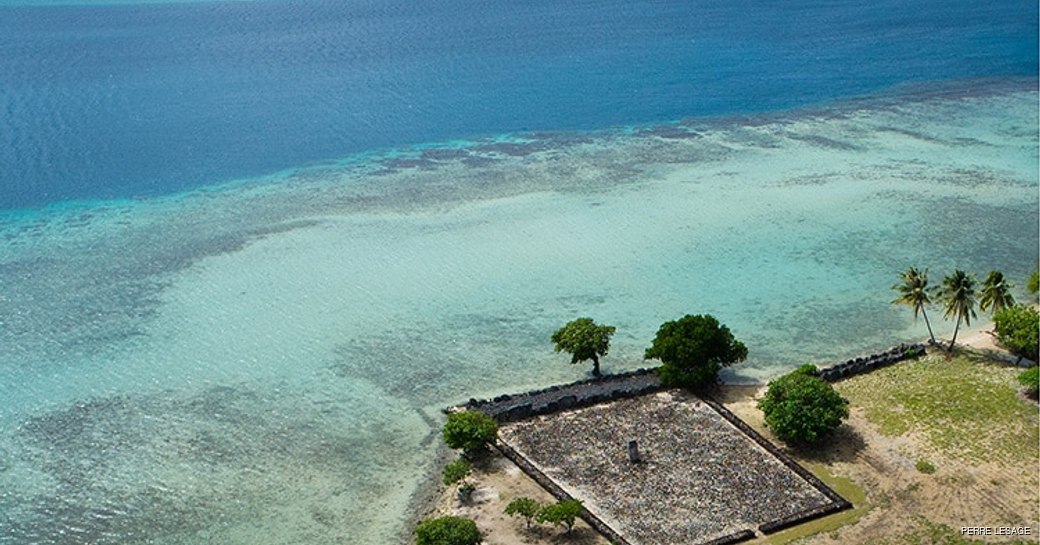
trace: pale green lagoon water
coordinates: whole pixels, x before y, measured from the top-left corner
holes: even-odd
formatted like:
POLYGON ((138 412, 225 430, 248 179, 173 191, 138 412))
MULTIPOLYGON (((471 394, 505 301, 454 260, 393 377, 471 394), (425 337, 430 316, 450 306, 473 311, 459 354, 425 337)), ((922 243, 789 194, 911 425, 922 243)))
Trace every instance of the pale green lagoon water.
MULTIPOLYGON (((641 355, 660 323, 690 313, 713 313, 750 347, 748 361, 725 372, 727 381, 761 380, 806 361, 823 363, 925 337, 924 325, 889 303, 898 273, 910 265, 929 267, 935 283, 956 266, 980 274, 999 268, 1022 286, 1038 260, 1037 95, 1035 88, 853 103, 765 119, 730 120, 587 134, 534 135, 367 156, 170 198, 128 202, 81 203, 0 217, 0 544, 46 543, 265 544, 395 543, 407 519, 409 499, 431 469, 438 447, 439 407, 470 398, 584 378, 589 370, 552 351, 548 338, 554 328, 581 314, 618 327, 605 371, 644 367, 641 355)), ((931 312, 938 334, 948 336, 954 326, 931 312)))

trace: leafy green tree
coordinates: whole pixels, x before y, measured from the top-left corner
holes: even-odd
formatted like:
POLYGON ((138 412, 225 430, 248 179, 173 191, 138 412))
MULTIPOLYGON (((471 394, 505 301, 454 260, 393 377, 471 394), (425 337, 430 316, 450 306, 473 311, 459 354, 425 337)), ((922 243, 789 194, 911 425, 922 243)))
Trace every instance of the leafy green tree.
POLYGON ((468 461, 460 458, 453 461, 446 465, 443 470, 442 477, 443 482, 447 487, 463 480, 470 474, 472 467, 468 461))
POLYGON ((890 303, 909 306, 913 309, 915 323, 919 313, 923 315, 933 346, 936 342, 935 337, 926 313, 925 306, 931 303, 928 286, 927 269, 921 271, 911 266, 901 274, 901 282, 892 286, 892 289, 898 292, 899 296, 890 303))
POLYGON ((816 367, 812 365, 805 365, 788 374, 770 382, 766 394, 758 403, 758 408, 763 411, 767 426, 784 441, 792 442, 813 443, 828 436, 841 425, 843 419, 849 417, 848 402, 830 384, 815 376, 816 367))
POLYGON ((944 277, 942 285, 937 294, 938 298, 943 302, 945 310, 943 318, 948 318, 952 315, 956 317, 955 331, 950 343, 949 352, 952 352, 961 321, 970 327, 970 319, 977 316, 974 309, 976 290, 975 292, 976 278, 958 269, 951 275, 944 277))
POLYGON ((571 363, 574 364, 591 359, 593 363, 593 376, 601 376, 599 357, 608 355, 610 338, 617 328, 611 326, 597 325, 592 318, 582 317, 568 323, 552 334, 551 340, 555 345, 555 352, 569 352, 572 356, 571 363))
POLYGON ((998 342, 1014 354, 1038 362, 1038 344, 1040 344, 1040 314, 1035 308, 1022 305, 1017 305, 994 313, 994 322, 998 342))
POLYGON ((494 441, 497 434, 498 426, 496 421, 491 417, 479 411, 468 411, 450 413, 442 431, 444 440, 449 447, 455 449, 462 449, 466 454, 471 454, 481 450, 494 441))
POLYGON ((998 312, 1014 305, 1014 300, 1010 290, 1013 286, 1006 280, 1001 272, 997 271, 991 271, 984 282, 981 292, 981 296, 979 302, 980 309, 984 311, 990 311, 994 314, 998 312))
POLYGON ((525 518, 526 528, 530 528, 531 521, 536 517, 542 506, 536 501, 527 497, 519 497, 511 501, 505 508, 504 513, 510 516, 515 516, 519 515, 525 518))
POLYGON ((1027 283, 1027 287, 1028 291, 1036 296, 1040 291, 1040 267, 1031 274, 1029 278, 1027 283))
POLYGON ((482 537, 474 521, 466 518, 453 516, 444 516, 439 518, 424 520, 415 528, 416 540, 416 545, 477 545, 481 542, 482 537))
POLYGON ((728 328, 709 315, 687 315, 678 320, 667 322, 661 325, 651 347, 646 350, 644 359, 659 359, 662 363, 658 373, 661 380, 665 385, 698 388, 714 383, 721 368, 743 360, 747 357, 747 349, 743 343, 735 339, 728 328))
POLYGON ((1026 387, 1027 393, 1033 397, 1037 397, 1040 392, 1040 367, 1035 365, 1018 376, 1018 381, 1026 387))
POLYGON ((572 530, 576 517, 582 512, 582 501, 571 499, 569 500, 561 500, 554 504, 547 505, 541 508, 535 517, 538 523, 551 523, 554 525, 565 525, 567 528, 566 532, 568 533, 572 530))

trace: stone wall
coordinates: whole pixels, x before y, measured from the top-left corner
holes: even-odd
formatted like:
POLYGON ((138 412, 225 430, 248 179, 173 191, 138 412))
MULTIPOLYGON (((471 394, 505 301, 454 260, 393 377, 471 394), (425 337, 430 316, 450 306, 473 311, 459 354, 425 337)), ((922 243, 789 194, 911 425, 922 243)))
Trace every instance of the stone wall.
POLYGON ((926 354, 925 344, 901 344, 887 351, 881 353, 863 357, 859 357, 828 367, 820 369, 819 375, 824 381, 833 382, 856 375, 866 373, 878 368, 883 367, 911 358, 915 358, 926 354))
POLYGON ((811 509, 785 517, 781 519, 764 523, 759 525, 759 530, 767 534, 839 511, 851 508, 852 504, 834 491, 813 474, 804 468, 742 420, 737 417, 725 407, 713 399, 706 397, 702 399, 724 418, 740 430, 751 439, 824 495, 830 500, 829 504, 811 509))
POLYGON ((549 414, 564 410, 592 405, 618 399, 633 397, 660 390, 662 387, 654 369, 640 369, 635 371, 595 378, 514 395, 503 395, 483 400, 471 399, 459 408, 480 411, 493 417, 500 422, 511 422, 542 414, 549 414))
MULTIPOLYGON (((495 445, 505 457, 509 459, 547 491, 559 500, 569 500, 574 498, 527 459, 507 444, 499 440, 495 445)), ((579 516, 595 530, 615 545, 632 545, 630 542, 592 513, 583 507, 579 516)))

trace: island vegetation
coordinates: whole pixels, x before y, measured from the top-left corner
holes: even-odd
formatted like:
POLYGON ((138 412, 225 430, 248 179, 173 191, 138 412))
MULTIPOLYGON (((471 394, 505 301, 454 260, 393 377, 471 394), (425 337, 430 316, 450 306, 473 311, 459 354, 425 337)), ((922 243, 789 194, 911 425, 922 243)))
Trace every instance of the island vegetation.
POLYGON ((800 367, 794 371, 770 382, 764 396, 758 403, 758 408, 763 412, 766 425, 782 440, 792 443, 815 443, 832 435, 835 431, 849 415, 848 400, 842 397, 831 385, 818 377, 818 368, 814 365, 808 364, 800 367))
POLYGON ((473 455, 485 449, 496 437, 498 425, 495 419, 479 411, 460 411, 449 414, 442 431, 443 438, 448 446, 453 449, 461 449, 465 455, 473 455))
POLYGON ((644 359, 657 359, 662 361, 657 373, 664 385, 698 389, 714 384, 722 368, 744 360, 747 356, 747 347, 741 342, 736 340, 728 328, 711 315, 687 315, 677 320, 666 322, 661 325, 650 347, 645 352, 644 359))
POLYGON ((610 339, 615 331, 615 327, 596 324, 592 318, 582 317, 568 323, 552 334, 551 338, 556 352, 566 352, 572 355, 571 363, 574 364, 589 360, 593 362, 593 375, 597 377, 601 376, 599 358, 607 355, 609 348, 610 339))
POLYGON ((473 520, 461 517, 451 516, 445 516, 421 522, 415 529, 416 545, 477 545, 482 541, 482 536, 476 524, 473 520))

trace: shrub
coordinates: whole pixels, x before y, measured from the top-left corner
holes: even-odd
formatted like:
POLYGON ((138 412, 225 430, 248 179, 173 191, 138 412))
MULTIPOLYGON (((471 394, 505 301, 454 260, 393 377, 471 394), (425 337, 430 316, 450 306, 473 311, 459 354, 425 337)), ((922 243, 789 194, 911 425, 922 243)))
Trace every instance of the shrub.
POLYGON ((442 474, 443 482, 446 486, 449 486, 465 479, 469 474, 472 468, 471 464, 467 461, 463 459, 458 459, 445 466, 442 474))
POLYGON ((1040 329, 1040 313, 1034 308, 1022 305, 1017 305, 998 312, 994 314, 994 322, 998 341, 1015 355, 1037 361, 1039 344, 1038 333, 1040 329))
POLYGON ((650 348, 645 351, 645 359, 659 359, 662 363, 658 373, 664 385, 691 388, 700 388, 714 383, 721 368, 746 359, 747 351, 745 345, 733 337, 728 328, 709 315, 687 315, 680 319, 662 324, 650 348))
POLYGON ((915 466, 918 471, 925 474, 932 474, 936 472, 936 468, 931 462, 921 459, 916 462, 915 466))
POLYGON ((554 525, 566 525, 568 534, 572 530, 576 517, 581 513, 582 507, 582 501, 571 499, 558 501, 557 503, 548 505, 541 508, 536 515, 537 522, 542 523, 551 523, 554 525))
POLYGON ((449 414, 445 425, 442 431, 445 442, 450 448, 461 449, 468 454, 482 449, 488 444, 494 441, 497 433, 497 422, 491 417, 479 411, 463 411, 449 414))
POLYGON ((805 365, 786 375, 770 382, 766 394, 758 403, 758 408, 763 411, 767 425, 779 437, 785 441, 812 443, 829 435, 841 425, 842 420, 848 417, 848 401, 839 395, 830 384, 815 376, 816 368, 811 365, 805 365))
POLYGON ((1034 366, 1029 369, 1018 376, 1018 381, 1026 387, 1026 390, 1031 396, 1036 397, 1040 394, 1040 366, 1034 366))
POLYGON ((520 497, 511 501, 505 508, 504 513, 510 516, 515 516, 519 515, 525 518, 526 525, 529 529, 532 520, 538 513, 542 506, 536 501, 527 497, 520 497))
POLYGON ((415 530, 417 545, 477 545, 481 542, 482 537, 474 521, 466 518, 451 516, 444 516, 434 519, 425 520, 418 525, 415 530))

